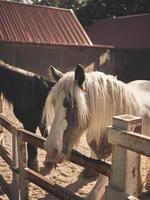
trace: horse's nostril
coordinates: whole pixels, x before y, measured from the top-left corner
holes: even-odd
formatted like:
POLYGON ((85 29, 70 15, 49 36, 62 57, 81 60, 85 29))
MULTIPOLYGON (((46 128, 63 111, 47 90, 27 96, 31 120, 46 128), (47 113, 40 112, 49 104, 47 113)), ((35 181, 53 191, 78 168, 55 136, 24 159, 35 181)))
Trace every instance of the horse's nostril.
POLYGON ((43 137, 47 138, 48 137, 48 133, 47 128, 44 133, 43 137))

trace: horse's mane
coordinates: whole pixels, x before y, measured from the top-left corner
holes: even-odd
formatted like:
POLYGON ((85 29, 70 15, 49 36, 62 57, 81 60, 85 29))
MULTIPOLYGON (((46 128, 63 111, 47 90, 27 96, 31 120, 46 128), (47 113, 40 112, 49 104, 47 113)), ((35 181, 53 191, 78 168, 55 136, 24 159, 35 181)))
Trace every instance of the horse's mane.
POLYGON ((106 75, 101 72, 90 72, 85 74, 85 79, 82 90, 74 80, 74 72, 68 72, 63 76, 55 86, 51 92, 47 99, 45 108, 44 115, 47 119, 47 124, 50 120, 52 123, 52 115, 51 115, 53 108, 52 102, 55 102, 56 98, 58 98, 57 94, 61 99, 61 91, 64 91, 66 95, 71 94, 72 99, 74 99, 77 103, 78 108, 78 112, 79 126, 82 127, 86 126, 88 122, 88 131, 93 131, 93 134, 99 134, 100 130, 102 133, 110 123, 111 124, 112 120, 112 116, 119 114, 125 114, 123 113, 130 114, 139 115, 140 113, 138 104, 129 86, 126 84, 118 80, 114 77, 110 75, 106 75))
POLYGON ((15 67, 5 63, 2 61, 0 61, 0 94, 3 94, 4 97, 8 102, 18 106, 18 107, 22 107, 22 109, 31 104, 31 105, 39 101, 39 97, 41 99, 43 99, 39 96, 44 94, 44 95, 46 99, 46 94, 44 93, 48 93, 49 92, 45 90, 49 90, 49 86, 53 86, 54 84, 45 78, 31 72, 15 67), (41 93, 41 89, 42 91, 43 89, 42 94, 41 93))

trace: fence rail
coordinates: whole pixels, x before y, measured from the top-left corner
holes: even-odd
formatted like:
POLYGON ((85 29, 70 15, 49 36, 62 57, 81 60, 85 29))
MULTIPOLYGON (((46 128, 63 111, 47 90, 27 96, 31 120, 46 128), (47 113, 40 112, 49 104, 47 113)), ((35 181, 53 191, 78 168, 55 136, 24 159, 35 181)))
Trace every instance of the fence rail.
POLYGON ((116 145, 127 149, 135 152, 139 154, 141 154, 150 157, 150 137, 144 135, 140 135, 137 133, 129 131, 129 132, 122 131, 115 129, 110 129, 112 130, 108 131, 109 142, 114 145, 116 145), (115 134, 115 138, 114 136, 115 134))

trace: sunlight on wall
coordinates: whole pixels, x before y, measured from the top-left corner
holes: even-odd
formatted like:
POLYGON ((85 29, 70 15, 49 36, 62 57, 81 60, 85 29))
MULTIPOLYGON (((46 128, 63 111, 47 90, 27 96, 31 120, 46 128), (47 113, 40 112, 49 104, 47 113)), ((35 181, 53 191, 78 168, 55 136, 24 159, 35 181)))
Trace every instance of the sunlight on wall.
POLYGON ((106 63, 110 60, 110 50, 108 49, 107 48, 106 52, 103 53, 99 58, 99 62, 100 66, 105 64, 106 63))

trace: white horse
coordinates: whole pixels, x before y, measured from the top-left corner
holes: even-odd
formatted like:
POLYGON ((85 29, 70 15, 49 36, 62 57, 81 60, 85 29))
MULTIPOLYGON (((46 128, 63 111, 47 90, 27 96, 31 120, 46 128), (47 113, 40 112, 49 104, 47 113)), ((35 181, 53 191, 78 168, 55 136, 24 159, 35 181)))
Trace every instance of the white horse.
MULTIPOLYGON (((49 94, 47 98, 43 115, 43 120, 46 121, 46 126, 49 133, 45 144, 45 148, 47 152, 46 159, 48 161, 52 161, 56 163, 60 163, 69 157, 74 146, 78 141, 82 134, 82 133, 86 131, 86 135, 87 141, 91 149, 91 154, 94 159, 106 159, 111 153, 111 146, 107 141, 107 126, 112 124, 112 117, 115 115, 126 114, 130 114, 143 117, 143 127, 142 134, 150 135, 150 81, 135 81, 129 84, 126 84, 118 80, 114 77, 110 75, 106 75, 101 72, 93 72, 85 73, 84 69, 81 65, 77 65, 75 72, 69 72, 64 74, 53 68, 51 68, 54 77, 58 81, 49 94)), ((146 180, 147 188, 149 187, 150 175, 149 173, 146 180)))

